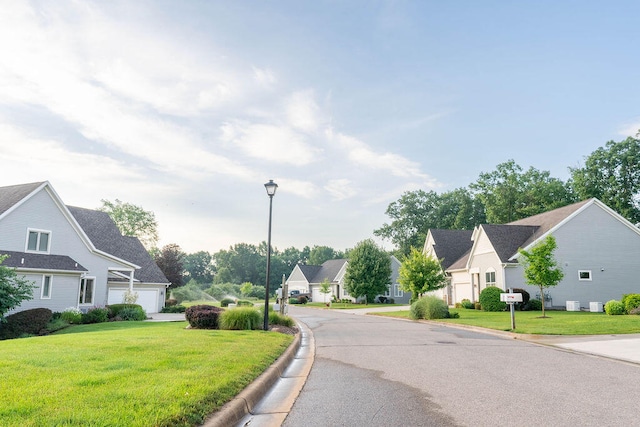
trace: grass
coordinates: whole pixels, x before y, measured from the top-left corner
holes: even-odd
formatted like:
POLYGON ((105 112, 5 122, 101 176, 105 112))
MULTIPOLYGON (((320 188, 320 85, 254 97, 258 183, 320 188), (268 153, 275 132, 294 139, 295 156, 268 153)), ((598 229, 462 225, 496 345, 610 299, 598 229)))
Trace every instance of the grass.
POLYGON ((259 331, 227 331, 186 329, 186 322, 115 322, 73 326, 50 336, 0 341, 0 426, 64 426, 81 425, 104 426, 187 426, 201 424, 205 417, 231 399, 262 372, 287 348, 293 337, 284 334, 259 331))
MULTIPOLYGON (((330 307, 332 309, 362 309, 378 307, 397 306, 401 306, 404 304, 382 304, 378 303, 364 304, 344 303, 340 302, 338 303, 332 303, 330 307)), ((312 307, 316 307, 327 308, 326 303, 322 302, 312 302, 305 304, 305 306, 312 307)))
MULTIPOLYGON (((515 316, 516 329, 512 332, 526 334, 559 335, 588 335, 640 333, 640 316, 632 315, 611 316, 604 313, 553 311, 546 310, 546 318, 541 318, 541 311, 516 311, 515 316)), ((459 312, 460 318, 456 319, 442 319, 437 321, 447 323, 468 325, 503 331, 511 331, 510 312, 486 312, 479 310, 450 308, 450 312, 459 312)), ((377 315, 403 318, 410 318, 409 311, 400 311, 385 313, 376 313, 377 315)))

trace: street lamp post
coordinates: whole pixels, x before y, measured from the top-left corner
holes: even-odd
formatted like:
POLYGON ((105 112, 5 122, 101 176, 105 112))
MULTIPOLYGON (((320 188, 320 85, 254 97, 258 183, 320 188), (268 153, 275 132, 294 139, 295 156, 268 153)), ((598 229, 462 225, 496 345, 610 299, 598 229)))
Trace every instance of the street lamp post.
POLYGON ((271 245, 271 235, 272 213, 272 202, 278 185, 271 180, 264 185, 266 189, 267 193, 269 197, 269 217, 268 230, 267 253, 266 276, 266 284, 265 288, 266 292, 265 300, 264 315, 264 323, 263 328, 266 332, 268 330, 269 310, 269 299, 270 271, 271 245))

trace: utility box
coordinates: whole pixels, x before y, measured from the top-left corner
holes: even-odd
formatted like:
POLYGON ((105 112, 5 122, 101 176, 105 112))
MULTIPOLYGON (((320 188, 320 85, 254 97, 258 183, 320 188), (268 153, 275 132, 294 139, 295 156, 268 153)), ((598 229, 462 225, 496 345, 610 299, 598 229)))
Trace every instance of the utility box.
POLYGON ((590 302, 590 312, 603 312, 603 303, 601 302, 590 302))
POLYGON ((580 311, 580 302, 578 301, 566 301, 566 311, 580 311))

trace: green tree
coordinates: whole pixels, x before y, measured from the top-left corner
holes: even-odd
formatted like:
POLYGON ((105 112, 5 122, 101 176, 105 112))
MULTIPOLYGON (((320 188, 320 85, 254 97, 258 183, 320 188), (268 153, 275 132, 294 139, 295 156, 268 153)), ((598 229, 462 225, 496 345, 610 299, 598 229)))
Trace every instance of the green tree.
POLYGON ((155 247, 158 241, 158 226, 154 212, 144 210, 141 206, 123 202, 117 199, 113 202, 106 200, 101 200, 102 205, 98 210, 105 212, 111 217, 123 235, 137 237, 148 251, 155 247))
POLYGON ((244 297, 246 297, 250 296, 253 290, 253 284, 249 282, 245 282, 241 284, 240 289, 241 292, 244 297))
POLYGON ((0 321, 4 321, 4 315, 9 311, 19 306, 22 302, 33 298, 33 290, 35 286, 33 282, 29 281, 24 277, 19 277, 14 268, 1 265, 9 255, 0 255, 0 321))
POLYGON ((326 303, 326 298, 327 294, 331 293, 331 290, 330 283, 326 277, 320 285, 320 287, 319 292, 323 294, 324 296, 324 303, 326 303))
POLYGON ((391 260, 390 255, 376 245, 373 240, 368 239, 358 243, 350 252, 349 259, 344 279, 345 289, 350 295, 356 298, 361 297, 365 297, 367 302, 373 302, 376 296, 384 293, 387 289, 391 275, 391 260))
POLYGON ((194 253, 184 255, 183 260, 184 275, 183 282, 186 283, 192 280, 201 285, 209 285, 212 283, 215 269, 212 256, 209 252, 203 251, 199 251, 194 253))
POLYGON ((519 248, 519 262, 524 268, 524 275, 526 283, 530 285, 539 287, 542 300, 542 318, 546 317, 544 309, 544 289, 555 286, 563 279, 564 274, 554 257, 554 252, 557 247, 556 239, 550 234, 545 240, 537 244, 528 251, 519 248))
POLYGON ((418 250, 413 247, 409 256, 405 258, 400 267, 399 272, 399 282, 400 286, 403 291, 412 293, 411 302, 418 300, 424 293, 442 288, 447 285, 447 279, 442 269, 440 262, 432 257, 428 257, 418 250))
POLYGON ((308 261, 310 265, 322 265, 325 261, 335 259, 339 259, 344 257, 344 253, 336 250, 328 246, 322 246, 314 245, 310 252, 308 261))
POLYGON ((597 198, 609 206, 634 224, 640 223, 640 144, 640 132, 636 138, 629 137, 623 141, 617 142, 611 141, 607 142, 605 147, 600 147, 586 157, 584 168, 570 168, 573 187, 580 199, 597 198))
POLYGON ((162 249, 155 253, 154 260, 171 284, 168 289, 176 288, 183 285, 183 260, 184 254, 178 244, 167 244, 162 249))
POLYGON ((217 269, 217 273, 214 278, 214 283, 227 283, 227 282, 239 284, 245 282, 263 285, 265 284, 266 265, 266 242, 263 255, 255 244, 239 243, 232 246, 227 250, 221 250, 215 253, 213 256, 217 269))

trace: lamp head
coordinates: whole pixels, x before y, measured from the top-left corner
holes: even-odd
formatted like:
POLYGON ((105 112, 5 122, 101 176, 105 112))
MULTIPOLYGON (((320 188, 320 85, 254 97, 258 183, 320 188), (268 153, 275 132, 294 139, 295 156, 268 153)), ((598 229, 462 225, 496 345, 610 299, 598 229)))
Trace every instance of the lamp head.
POLYGON ((269 182, 264 184, 265 187, 268 195, 270 197, 274 196, 277 188, 278 186, 273 180, 269 180, 269 182))

